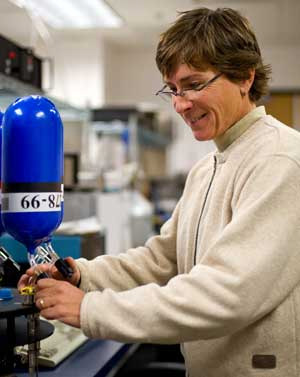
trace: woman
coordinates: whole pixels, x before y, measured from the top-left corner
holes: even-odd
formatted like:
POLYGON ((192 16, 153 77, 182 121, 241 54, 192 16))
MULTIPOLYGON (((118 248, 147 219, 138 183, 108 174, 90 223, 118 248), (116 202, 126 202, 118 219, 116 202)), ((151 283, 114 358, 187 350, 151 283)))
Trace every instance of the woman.
MULTIPOLYGON (((189 173, 183 194, 170 219, 162 228, 161 234, 149 239, 144 246, 130 250, 117 256, 102 256, 90 261, 69 259, 75 272, 70 282, 58 281, 59 275, 55 270, 52 279, 42 279, 37 284, 36 304, 45 318, 54 319, 82 328, 89 337, 114 339, 122 342, 181 343, 189 377, 232 377, 243 376, 298 377, 300 373, 300 287, 300 237, 299 224, 300 202, 297 198, 300 186, 300 139, 299 134, 265 113, 264 106, 256 107, 257 101, 266 93, 270 68, 263 64, 257 40, 246 19, 234 10, 225 8, 214 10, 201 8, 182 13, 176 22, 162 35, 158 46, 156 60, 165 85, 156 93, 169 99, 197 140, 214 140, 217 150, 199 161, 189 173)), ((34 272, 32 268, 21 279, 19 287, 23 287, 34 272)), ((49 272, 50 266, 44 265, 42 269, 49 272)))

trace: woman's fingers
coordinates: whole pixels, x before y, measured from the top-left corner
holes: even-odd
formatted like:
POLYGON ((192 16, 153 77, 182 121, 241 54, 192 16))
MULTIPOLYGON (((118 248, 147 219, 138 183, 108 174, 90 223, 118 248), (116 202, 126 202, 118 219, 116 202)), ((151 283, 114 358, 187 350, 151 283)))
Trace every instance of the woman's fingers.
POLYGON ((37 292, 35 296, 35 301, 37 308, 41 310, 41 315, 47 319, 58 319, 74 327, 80 327, 80 308, 81 302, 84 296, 84 292, 67 282, 54 280, 55 279, 42 279, 37 282, 37 292))
POLYGON ((40 264, 32 267, 28 269, 24 275, 22 275, 18 283, 18 290, 21 291, 25 286, 30 285, 34 285, 39 275, 42 273, 46 274, 47 277, 52 278, 58 280, 64 280, 76 286, 77 286, 80 280, 80 272, 75 261, 72 257, 68 257, 64 260, 69 264, 73 271, 71 278, 64 278, 58 270, 54 264, 44 263, 46 264, 40 264))
POLYGON ((26 274, 23 274, 19 280, 17 287, 20 292, 24 287, 28 285, 29 283, 30 276, 26 274))

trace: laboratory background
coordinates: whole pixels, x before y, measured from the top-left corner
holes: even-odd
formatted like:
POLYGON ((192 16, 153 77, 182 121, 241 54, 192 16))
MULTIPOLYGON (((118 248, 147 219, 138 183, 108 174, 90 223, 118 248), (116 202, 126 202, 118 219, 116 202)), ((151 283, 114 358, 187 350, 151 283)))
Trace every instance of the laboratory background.
MULTIPOLYGON (((64 193, 63 198, 64 214, 60 225, 52 234, 52 244, 59 257, 64 258, 70 255, 74 258, 84 257, 90 259, 103 254, 116 255, 129 248, 141 245, 151 236, 158 233, 162 225, 170 216, 182 192, 187 173, 198 160, 216 148, 211 141, 199 142, 194 140, 189 129, 171 105, 154 94, 162 87, 162 79, 155 63, 155 51, 160 35, 176 18, 178 12, 204 6, 209 8, 230 7, 238 10, 249 19, 256 33, 264 61, 272 65, 272 79, 270 83, 270 92, 261 102, 269 113, 293 128, 300 130, 300 0, 162 0, 0 0, 0 109, 3 113, 17 98, 39 95, 50 99, 60 114, 63 126, 63 175, 64 193)), ((88 340, 80 331, 54 321, 54 334, 41 339, 39 357, 36 349, 30 351, 26 345, 12 341, 13 357, 0 347, 0 376, 36 376, 113 376, 136 363, 143 365, 158 364, 164 369, 164 376, 183 376, 183 366, 178 346, 131 345, 108 341, 88 340), (27 365, 30 352, 38 359, 38 366, 27 365)), ((6 257, 23 272, 28 266, 26 247, 5 231, 0 238, 0 245, 10 254, 6 257)), ((16 282, 15 274, 10 271, 4 278, 5 286, 15 287, 16 282)), ((0 309, 1 336, 5 336, 8 320, 0 309)), ((148 376, 149 371, 146 367, 143 376, 148 376)))

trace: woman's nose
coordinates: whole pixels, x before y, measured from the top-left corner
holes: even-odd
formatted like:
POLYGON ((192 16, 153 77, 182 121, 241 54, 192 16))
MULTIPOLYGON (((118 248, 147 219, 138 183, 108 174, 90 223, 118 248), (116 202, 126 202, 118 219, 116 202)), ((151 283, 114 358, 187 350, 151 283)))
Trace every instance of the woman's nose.
POLYGON ((179 96, 173 96, 173 100, 172 98, 174 108, 177 113, 181 114, 188 110, 192 107, 192 101, 183 96, 179 96))

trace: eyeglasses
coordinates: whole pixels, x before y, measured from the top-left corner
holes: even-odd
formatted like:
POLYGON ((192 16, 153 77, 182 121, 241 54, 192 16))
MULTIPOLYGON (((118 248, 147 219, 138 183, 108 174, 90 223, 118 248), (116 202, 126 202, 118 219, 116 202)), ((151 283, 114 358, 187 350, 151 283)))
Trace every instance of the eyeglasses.
POLYGON ((216 80, 223 74, 219 73, 205 83, 194 83, 192 84, 188 87, 178 92, 171 90, 164 90, 169 87, 168 86, 167 84, 163 86, 164 87, 155 93, 156 97, 157 95, 165 101, 169 102, 172 98, 173 96, 176 97, 181 96, 179 97, 184 97, 188 99, 192 99, 194 94, 195 94, 204 89, 211 84, 216 80))

